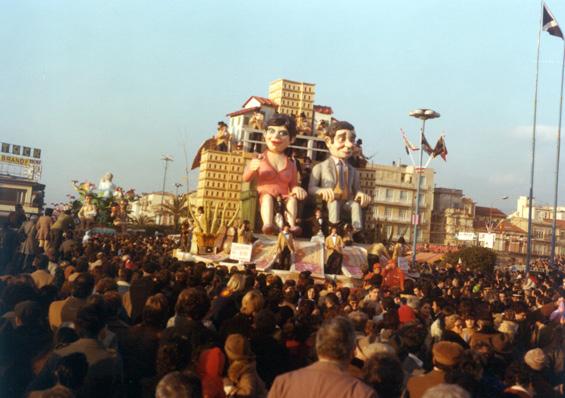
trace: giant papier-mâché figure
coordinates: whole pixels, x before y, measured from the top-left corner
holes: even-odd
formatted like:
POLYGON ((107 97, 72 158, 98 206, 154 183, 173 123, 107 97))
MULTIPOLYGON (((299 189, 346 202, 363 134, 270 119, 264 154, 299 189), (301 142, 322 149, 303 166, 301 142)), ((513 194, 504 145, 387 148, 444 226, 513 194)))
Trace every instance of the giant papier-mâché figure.
POLYGON ((329 222, 335 225, 341 222, 342 211, 347 211, 351 213, 351 221, 354 231, 359 231, 362 227, 362 215, 361 208, 370 205, 371 197, 361 191, 359 172, 348 161, 352 155, 356 139, 354 126, 344 121, 339 121, 332 124, 325 135, 324 140, 331 156, 313 167, 308 188, 309 195, 319 195, 328 207, 329 222))
POLYGON ((274 222, 274 205, 278 194, 282 197, 286 205, 285 217, 292 231, 296 233, 300 232, 296 224, 298 200, 304 200, 308 193, 299 185, 296 164, 286 155, 286 150, 293 141, 296 135, 296 124, 294 119, 284 114, 275 114, 271 119, 267 121, 264 136, 267 148, 259 157, 250 161, 243 175, 243 179, 246 183, 256 178, 260 205, 260 211, 263 224, 263 233, 271 234, 277 231, 274 222))

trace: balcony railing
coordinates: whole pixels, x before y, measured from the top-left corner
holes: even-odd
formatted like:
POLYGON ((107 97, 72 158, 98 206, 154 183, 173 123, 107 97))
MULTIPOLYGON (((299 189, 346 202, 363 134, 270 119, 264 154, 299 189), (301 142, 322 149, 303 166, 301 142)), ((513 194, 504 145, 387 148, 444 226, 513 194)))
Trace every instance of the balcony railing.
MULTIPOLYGON (((304 152, 310 159, 315 160, 315 154, 320 153, 328 154, 329 152, 326 148, 324 139, 313 136, 297 135, 293 144, 288 147, 304 152)), ((266 145, 263 139, 264 131, 246 128, 242 128, 242 134, 243 150, 246 152, 257 152, 259 153, 264 151, 266 145)))

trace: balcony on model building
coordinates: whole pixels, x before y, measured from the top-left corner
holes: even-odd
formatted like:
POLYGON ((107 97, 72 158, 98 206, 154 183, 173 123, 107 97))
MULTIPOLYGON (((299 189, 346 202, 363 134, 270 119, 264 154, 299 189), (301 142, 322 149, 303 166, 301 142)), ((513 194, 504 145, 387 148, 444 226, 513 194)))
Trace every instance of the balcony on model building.
MULTIPOLYGON (((297 150, 295 154, 297 158, 301 158, 308 157, 313 161, 317 160, 315 154, 320 153, 328 154, 329 152, 325 144, 324 139, 313 136, 305 135, 296 135, 295 142, 288 147, 297 150)), ((260 153, 264 151, 266 147, 266 143, 262 138, 265 132, 264 130, 259 130, 247 128, 242 129, 241 141, 243 144, 243 152, 255 152, 260 153), (253 151, 253 146, 259 146, 260 150, 253 151)))

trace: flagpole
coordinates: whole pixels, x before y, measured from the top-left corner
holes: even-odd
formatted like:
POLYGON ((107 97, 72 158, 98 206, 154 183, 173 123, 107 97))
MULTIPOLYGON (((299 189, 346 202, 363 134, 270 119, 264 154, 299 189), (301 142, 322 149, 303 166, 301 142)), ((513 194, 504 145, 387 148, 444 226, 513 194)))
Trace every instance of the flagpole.
POLYGON ((561 130, 562 120, 563 96, 563 91, 565 67, 565 39, 564 42, 561 79, 559 115, 559 120, 557 134, 557 146, 556 157, 555 174, 554 201, 553 212, 552 229, 551 244, 550 261, 551 265, 555 266, 555 256, 556 236, 557 232, 556 227, 558 197, 558 188, 560 161, 561 130))
POLYGON ((533 117, 532 138, 531 164, 530 175, 530 181, 528 205, 528 225, 527 248, 527 252, 525 268, 526 273, 529 271, 532 251, 531 245, 532 237, 532 218, 533 196, 535 156, 536 133, 537 113, 538 88, 539 74, 539 65, 540 49, 543 14, 543 0, 540 3, 541 10, 538 35, 537 47, 536 70, 535 82, 534 99, 534 110, 533 117))
POLYGON ((422 127, 420 133, 420 143, 419 166, 419 170, 415 173, 417 180, 417 187, 415 201, 415 210, 413 220, 413 234, 412 257, 412 266, 415 267, 416 265, 417 242, 417 238, 419 219, 419 211, 421 184, 422 169, 423 153, 423 141, 425 126, 426 119, 422 119, 422 127))

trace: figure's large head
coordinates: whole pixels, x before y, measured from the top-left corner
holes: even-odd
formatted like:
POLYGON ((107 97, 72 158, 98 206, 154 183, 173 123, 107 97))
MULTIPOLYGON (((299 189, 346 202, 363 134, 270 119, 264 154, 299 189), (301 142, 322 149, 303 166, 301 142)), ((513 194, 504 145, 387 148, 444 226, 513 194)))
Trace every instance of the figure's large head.
POLYGON ((113 174, 109 172, 103 175, 105 176, 102 177, 102 181, 105 181, 112 182, 113 178, 113 174))
POLYGON ((266 130, 264 135, 266 144, 269 151, 280 153, 284 152, 289 145, 293 142, 296 135, 296 123, 293 118, 285 114, 275 114, 266 122, 266 130))
POLYGON ((333 123, 328 130, 324 138, 326 145, 329 150, 331 155, 340 159, 347 159, 352 155, 356 137, 354 126, 348 122, 344 121, 339 121, 333 123))

